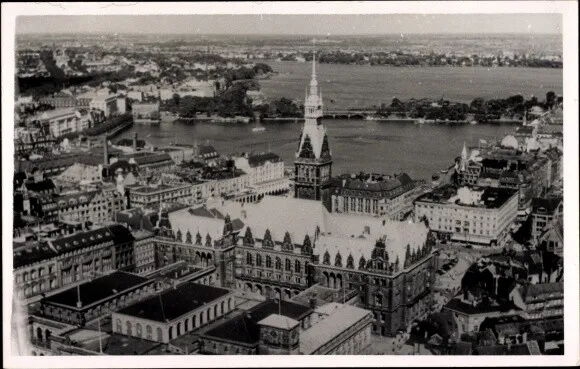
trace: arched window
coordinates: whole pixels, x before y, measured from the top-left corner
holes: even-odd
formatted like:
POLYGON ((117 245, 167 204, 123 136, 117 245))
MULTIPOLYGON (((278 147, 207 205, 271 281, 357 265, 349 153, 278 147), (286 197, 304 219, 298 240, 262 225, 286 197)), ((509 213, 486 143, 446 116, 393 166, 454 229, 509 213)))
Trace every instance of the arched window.
POLYGON ((184 332, 188 332, 189 328, 189 318, 186 318, 184 322, 184 332))
POLYGON ((285 269, 286 271, 290 271, 291 269, 291 263, 290 259, 285 259, 285 269))
POLYGON ((130 321, 126 321, 126 330, 127 330, 126 334, 130 336, 132 335, 132 325, 130 321))
POLYGON ((270 256, 268 254, 266 257, 266 267, 268 268, 272 268, 272 260, 270 256))
POLYGON ((249 265, 253 265, 253 258, 251 253, 249 252, 247 253, 247 257, 246 264, 249 265))
POLYGON ((178 322, 176 328, 176 337, 182 336, 181 335, 181 322, 178 322))
POLYGON ((142 337, 142 327, 140 323, 136 323, 136 333, 137 337, 142 337))
POLYGON ((214 317, 215 319, 218 315, 218 307, 217 303, 214 307, 214 317))
POLYGON ((210 310, 209 308, 206 312, 206 321, 209 322, 210 322, 210 310))
POLYGON ((225 311, 225 303, 223 300, 221 303, 221 314, 224 314, 225 313, 224 309, 225 311))
POLYGON ((230 297, 228 300, 228 311, 232 310, 232 305, 231 307, 232 300, 230 297))
POLYGON ((275 262, 275 268, 279 270, 282 268, 281 259, 278 257, 276 257, 275 262))
POLYGON ((169 329, 169 340, 172 340, 173 338, 173 326, 170 326, 169 329))
POLYGON ((301 264, 299 260, 296 260, 295 263, 295 271, 296 273, 300 273, 301 271, 301 264))
POLYGON ((158 342, 162 342, 163 340, 163 335, 162 330, 159 326, 156 330, 157 334, 157 340, 158 342))
POLYGON ((256 257, 256 266, 257 266, 261 267, 262 265, 262 256, 259 254, 257 254, 256 257))
POLYGON ((149 325, 147 325, 146 328, 146 338, 150 340, 152 340, 153 339, 152 334, 152 327, 149 325))
POLYGON ((117 319, 116 322, 116 330, 117 332, 122 333, 122 323, 120 319, 117 319))

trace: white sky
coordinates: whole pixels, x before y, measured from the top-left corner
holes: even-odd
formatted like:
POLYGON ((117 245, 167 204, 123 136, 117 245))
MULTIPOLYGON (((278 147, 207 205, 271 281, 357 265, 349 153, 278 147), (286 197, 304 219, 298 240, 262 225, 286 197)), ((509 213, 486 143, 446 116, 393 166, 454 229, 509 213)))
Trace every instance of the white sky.
POLYGON ((446 33, 450 34, 473 33, 561 34, 562 16, 558 14, 411 14, 311 15, 265 15, 253 14, 251 15, 118 15, 22 16, 17 18, 16 27, 16 34, 45 33, 106 33, 193 34, 255 34, 259 35, 274 34, 297 35, 347 35, 415 33, 420 34, 446 33))

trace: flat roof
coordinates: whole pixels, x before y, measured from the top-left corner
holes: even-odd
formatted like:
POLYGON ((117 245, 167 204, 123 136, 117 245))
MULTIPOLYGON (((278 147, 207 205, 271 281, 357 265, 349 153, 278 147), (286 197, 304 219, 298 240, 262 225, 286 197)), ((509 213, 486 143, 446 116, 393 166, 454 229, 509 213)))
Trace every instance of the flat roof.
POLYGON ((187 282, 176 287, 168 289, 160 294, 138 303, 125 308, 118 311, 119 314, 127 315, 149 320, 160 322, 170 321, 180 317, 202 306, 230 293, 230 291, 226 289, 203 285, 197 283, 187 282))
POLYGON ((102 300, 109 298, 147 283, 148 282, 154 282, 146 278, 134 274, 121 271, 117 271, 91 281, 84 283, 77 287, 72 287, 64 291, 51 296, 46 297, 41 301, 49 303, 57 304, 76 309, 76 305, 78 300, 78 291, 80 288, 80 299, 83 304, 83 308, 102 300))
POLYGON ((452 185, 445 185, 436 188, 432 191, 418 197, 415 201, 418 202, 437 203, 442 204, 455 204, 463 207, 482 208, 486 208, 490 209, 499 208, 509 200, 513 196, 517 193, 517 190, 504 188, 471 186, 464 186, 469 188, 470 191, 481 191, 482 193, 480 198, 481 202, 480 204, 465 204, 457 201, 453 202, 449 201, 454 198, 458 193, 459 188, 452 185))

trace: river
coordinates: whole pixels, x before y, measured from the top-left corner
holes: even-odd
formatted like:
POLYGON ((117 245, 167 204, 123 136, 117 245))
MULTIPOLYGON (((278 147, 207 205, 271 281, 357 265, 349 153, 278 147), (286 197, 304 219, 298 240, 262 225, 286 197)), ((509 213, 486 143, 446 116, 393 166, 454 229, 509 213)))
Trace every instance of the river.
MULTIPOLYGON (((553 91, 557 94, 563 94, 563 78, 562 69, 496 67, 498 68, 474 67, 401 67, 358 65, 343 65, 323 64, 317 66, 318 81, 323 94, 326 109, 370 106, 390 103, 395 96, 400 100, 427 98, 436 99, 443 98, 453 101, 468 103, 479 96, 486 99, 497 98, 505 98, 521 93, 527 100, 533 94, 543 101, 547 92, 553 91)), ((311 68, 309 63, 268 61, 268 63, 278 74, 267 80, 260 80, 263 92, 269 100, 284 97, 304 99, 305 89, 309 84, 311 68)))
MULTIPOLYGON (((562 69, 454 67, 438 67, 416 68, 372 66, 330 65, 317 65, 318 79, 327 108, 332 109, 333 105, 343 108, 377 104, 390 101, 395 96, 401 99, 426 97, 468 102, 477 97, 506 97, 519 93, 525 95, 536 94, 541 101, 549 90, 562 94, 562 69)), ((414 178, 429 178, 434 173, 449 166, 461 152, 464 140, 468 145, 477 145, 480 139, 488 140, 502 137, 515 129, 511 125, 467 125, 453 126, 336 119, 325 121, 334 162, 333 173, 368 171, 385 173, 406 172, 414 178)), ((132 137, 132 132, 137 131, 140 138, 159 146, 174 142, 188 144, 209 142, 222 154, 246 151, 272 151, 281 156, 287 165, 292 165, 302 124, 292 123, 265 123, 266 131, 258 133, 251 132, 254 125, 225 125, 206 123, 163 123, 157 126, 136 125, 113 140, 132 137)), ((268 98, 284 96, 303 99, 310 77, 310 64, 293 62, 273 62, 272 66, 279 74, 268 80, 261 80, 262 89, 268 98)))
MULTIPOLYGON (((461 152, 464 140, 468 145, 477 145, 480 139, 488 140, 501 137, 505 134, 513 132, 515 126, 505 125, 469 125, 453 126, 372 121, 335 119, 324 121, 329 137, 329 143, 334 162, 333 173, 368 171, 385 173, 406 172, 415 179, 428 178, 434 173, 449 166, 461 152)), ((154 145, 166 145, 172 142, 185 144, 210 143, 222 154, 246 151, 272 151, 281 156, 287 166, 292 165, 301 129, 301 123, 265 124, 266 131, 257 133, 251 131, 255 124, 243 125, 223 125, 207 123, 198 123, 194 125, 182 123, 164 123, 156 126, 137 125, 113 139, 113 143, 122 138, 132 138, 132 132, 137 131, 140 138, 154 145)))

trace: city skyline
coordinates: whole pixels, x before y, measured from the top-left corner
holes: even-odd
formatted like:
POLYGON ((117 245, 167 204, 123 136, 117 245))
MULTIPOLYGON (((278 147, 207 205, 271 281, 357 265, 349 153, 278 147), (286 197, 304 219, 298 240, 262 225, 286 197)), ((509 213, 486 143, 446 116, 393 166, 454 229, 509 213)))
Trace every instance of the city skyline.
POLYGON ((35 34, 112 33, 163 34, 236 35, 286 35, 323 36, 411 34, 500 34, 561 35, 562 16, 558 14, 378 14, 338 15, 312 14, 300 15, 280 14, 201 15, 115 15, 19 16, 16 21, 16 35, 35 34))

